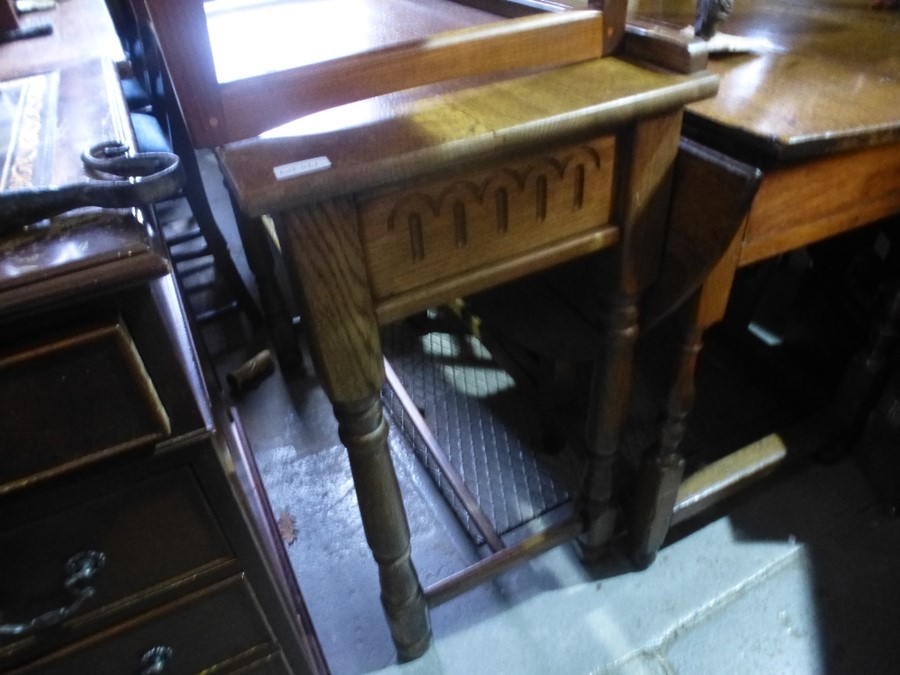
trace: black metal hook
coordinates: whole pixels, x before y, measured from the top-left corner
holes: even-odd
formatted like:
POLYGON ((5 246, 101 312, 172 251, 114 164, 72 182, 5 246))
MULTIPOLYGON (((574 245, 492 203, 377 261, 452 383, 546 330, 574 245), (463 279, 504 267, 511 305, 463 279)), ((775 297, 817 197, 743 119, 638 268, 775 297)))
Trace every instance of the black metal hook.
POLYGON ((100 176, 96 179, 69 185, 19 189, 0 193, 0 236, 28 225, 79 207, 92 206, 108 208, 129 208, 148 204, 173 197, 182 189, 185 179, 183 169, 177 154, 161 152, 129 154, 131 148, 117 141, 103 141, 82 152, 81 160, 86 167, 100 176))

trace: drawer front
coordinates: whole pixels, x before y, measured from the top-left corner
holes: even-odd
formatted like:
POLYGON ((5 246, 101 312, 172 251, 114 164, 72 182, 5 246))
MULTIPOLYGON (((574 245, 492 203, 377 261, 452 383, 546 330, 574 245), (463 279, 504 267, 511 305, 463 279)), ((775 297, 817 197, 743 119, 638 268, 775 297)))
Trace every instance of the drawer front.
POLYGON ((17 673, 65 674, 80 673, 95 675, 149 672, 158 672, 173 675, 203 672, 215 668, 215 672, 268 672, 251 668, 277 649, 251 588, 239 575, 203 589, 121 625, 12 672, 17 673), (149 670, 156 665, 160 670, 149 670))
POLYGON ((375 302, 455 276, 511 260, 581 234, 595 232, 609 225, 613 200, 615 138, 610 136, 509 162, 490 168, 382 194, 364 196, 359 199, 360 234, 375 302))
POLYGON ((747 265, 827 238, 896 214, 900 207, 900 145, 896 143, 826 156, 819 159, 776 169, 765 174, 751 210, 741 252, 740 266, 747 265))
POLYGON ((124 323, 112 321, 8 353, 0 355, 0 401, 20 403, 0 406, 0 494, 24 483, 35 481, 66 469, 162 439, 170 432, 169 419, 124 323))
POLYGON ((91 621, 115 612, 124 612, 134 605, 180 591, 178 587, 232 559, 232 553, 190 469, 181 468, 130 486, 122 486, 110 493, 33 522, 9 524, 0 534, 0 624, 27 624, 32 619, 74 602, 85 585, 93 589, 93 593, 64 624, 64 630, 36 630, 33 637, 0 635, 0 660, 21 650, 38 648, 43 638, 52 643, 89 630, 91 621), (104 558, 102 565, 96 563, 89 578, 66 590, 65 581, 75 570, 69 560, 97 553, 104 558))

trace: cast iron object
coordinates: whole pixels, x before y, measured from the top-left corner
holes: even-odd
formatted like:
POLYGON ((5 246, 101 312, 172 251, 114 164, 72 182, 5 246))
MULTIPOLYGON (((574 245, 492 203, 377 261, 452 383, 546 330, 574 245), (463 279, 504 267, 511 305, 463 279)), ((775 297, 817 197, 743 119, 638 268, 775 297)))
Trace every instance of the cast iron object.
POLYGON ((130 154, 128 146, 115 141, 107 141, 93 146, 82 154, 82 161, 87 168, 97 173, 100 178, 81 183, 12 190, 0 193, 0 235, 7 234, 25 226, 79 207, 129 208, 148 204, 169 198, 179 193, 184 184, 184 175, 178 155, 162 152, 130 154))

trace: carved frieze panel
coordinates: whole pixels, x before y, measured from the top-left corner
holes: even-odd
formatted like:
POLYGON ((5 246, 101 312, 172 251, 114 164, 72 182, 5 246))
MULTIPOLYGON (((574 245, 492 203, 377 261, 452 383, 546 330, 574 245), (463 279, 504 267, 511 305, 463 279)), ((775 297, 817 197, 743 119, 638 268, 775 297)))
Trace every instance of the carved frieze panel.
POLYGON ((603 138, 512 161, 491 168, 359 198, 360 233, 374 298, 383 299, 430 283, 509 260, 576 235, 609 225, 612 204, 615 137, 603 138))

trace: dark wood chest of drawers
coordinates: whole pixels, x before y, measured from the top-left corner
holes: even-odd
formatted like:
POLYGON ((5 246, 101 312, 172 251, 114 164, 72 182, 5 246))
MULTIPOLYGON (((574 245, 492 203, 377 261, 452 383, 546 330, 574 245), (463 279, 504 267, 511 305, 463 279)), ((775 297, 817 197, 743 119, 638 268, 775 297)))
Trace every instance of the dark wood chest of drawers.
MULTIPOLYGON (((105 266, 121 264, 116 260, 95 265, 93 293, 79 293, 77 287, 23 304, 10 300, 0 341, 0 671, 49 673, 158 672, 197 672, 213 668, 229 672, 308 672, 303 633, 287 595, 267 557, 232 471, 228 445, 215 428, 179 298, 164 254, 154 249, 152 235, 139 221, 127 218, 116 225, 133 233, 132 252, 141 244, 146 261, 129 261, 142 272, 124 283, 105 266)), ((21 250, 11 245, 4 253, 8 268, 21 250)), ((81 223, 83 228, 67 237, 88 235, 94 225, 81 223)), ((23 292, 20 286, 6 289, 9 295, 23 292)), ((52 247, 54 235, 42 243, 52 247)))
MULTIPOLYGON (((260 508, 240 487, 227 424, 218 429, 166 251, 140 211, 87 209, 0 239, 0 673, 191 673, 198 672, 309 673, 319 670, 312 632, 300 621, 299 595, 280 573, 256 516, 260 508)), ((118 107, 107 105, 101 114, 59 107, 57 133, 78 119, 97 126, 96 135, 127 130, 127 122, 112 123, 118 107)), ((87 64, 74 70, 93 84, 110 72, 107 65, 87 64)), ((72 71, 60 73, 59 91, 67 89, 72 71)))

